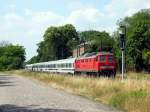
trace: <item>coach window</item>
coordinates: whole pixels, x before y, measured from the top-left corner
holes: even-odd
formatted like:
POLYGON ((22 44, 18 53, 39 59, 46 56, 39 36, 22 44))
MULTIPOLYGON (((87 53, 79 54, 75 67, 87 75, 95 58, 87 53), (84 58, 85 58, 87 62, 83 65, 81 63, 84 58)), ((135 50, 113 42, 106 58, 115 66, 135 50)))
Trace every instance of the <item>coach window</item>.
POLYGON ((67 63, 65 63, 65 68, 67 68, 67 63))
POLYGON ((68 68, 68 63, 66 63, 66 68, 68 68))
POLYGON ((71 68, 71 63, 69 63, 69 68, 71 68))

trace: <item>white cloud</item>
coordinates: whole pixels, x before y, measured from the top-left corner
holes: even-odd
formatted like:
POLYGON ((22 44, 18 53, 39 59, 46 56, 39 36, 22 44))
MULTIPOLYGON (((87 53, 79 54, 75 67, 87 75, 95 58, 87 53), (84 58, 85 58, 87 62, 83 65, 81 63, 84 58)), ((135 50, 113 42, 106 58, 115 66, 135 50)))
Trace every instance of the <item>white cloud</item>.
POLYGON ((148 0, 126 0, 125 3, 126 1, 126 5, 128 5, 128 7, 126 15, 130 16, 135 13, 142 9, 149 8, 150 8, 150 1, 148 0))
POLYGON ((69 6, 67 6, 69 10, 80 10, 78 9, 82 10, 80 9, 84 10, 83 9, 93 8, 95 7, 90 4, 87 3, 89 2, 84 3, 84 4, 80 2, 82 1, 77 0, 73 0, 75 1, 71 1, 68 5, 69 6))
POLYGON ((5 23, 5 25, 9 25, 7 27, 9 26, 10 28, 15 26, 20 25, 24 22, 24 18, 14 13, 9 13, 5 15, 4 15, 3 19, 4 23, 3 24, 5 23))
POLYGON ((50 12, 43 12, 33 13, 32 17, 32 21, 34 21, 38 23, 42 22, 46 22, 50 21, 52 23, 57 23, 59 19, 60 20, 62 17, 54 13, 49 11, 50 12))
POLYGON ((70 23, 76 26, 78 30, 84 30, 90 28, 88 27, 92 27, 96 25, 97 25, 103 16, 103 15, 98 9, 94 8, 86 8, 88 9, 83 9, 73 10, 69 16, 67 17, 66 18, 65 23, 70 23))
POLYGON ((8 8, 10 11, 15 11, 16 9, 16 5, 14 4, 10 4, 9 3, 8 8))
POLYGON ((145 9, 145 5, 150 3, 150 1, 148 0, 125 0, 125 3, 131 8, 139 8, 144 7, 145 9))
POLYGON ((130 16, 140 10, 146 8, 150 8, 150 1, 148 0, 120 0, 122 1, 118 0, 112 0, 110 3, 105 6, 105 10, 108 14, 120 17, 130 16))
POLYGON ((89 9, 78 10, 72 11, 72 12, 68 19, 69 22, 75 23, 79 21, 83 21, 81 20, 86 21, 94 23, 97 22, 98 18, 102 16, 102 15, 99 11, 98 9, 91 8, 89 9))

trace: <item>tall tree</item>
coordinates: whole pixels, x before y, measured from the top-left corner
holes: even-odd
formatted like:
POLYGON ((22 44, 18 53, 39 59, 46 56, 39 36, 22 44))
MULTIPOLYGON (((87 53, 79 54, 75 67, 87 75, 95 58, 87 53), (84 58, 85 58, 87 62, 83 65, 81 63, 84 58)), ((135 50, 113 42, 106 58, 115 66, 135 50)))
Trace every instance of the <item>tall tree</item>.
POLYGON ((149 64, 150 60, 149 62, 150 56, 149 58, 150 46, 150 9, 145 9, 143 10, 142 10, 133 15, 134 16, 124 18, 121 22, 120 20, 120 24, 124 24, 125 25, 127 29, 126 48, 126 57, 127 61, 126 63, 133 67, 137 71, 141 70, 147 66, 144 65, 149 64))
POLYGON ((38 44, 38 51, 37 49, 38 54, 37 59, 40 61, 46 61, 60 59, 66 58, 72 55, 72 52, 73 48, 76 44, 78 39, 78 35, 74 26, 70 24, 68 24, 63 26, 57 27, 49 27, 45 32, 44 37, 43 35, 44 39, 44 40, 38 44))

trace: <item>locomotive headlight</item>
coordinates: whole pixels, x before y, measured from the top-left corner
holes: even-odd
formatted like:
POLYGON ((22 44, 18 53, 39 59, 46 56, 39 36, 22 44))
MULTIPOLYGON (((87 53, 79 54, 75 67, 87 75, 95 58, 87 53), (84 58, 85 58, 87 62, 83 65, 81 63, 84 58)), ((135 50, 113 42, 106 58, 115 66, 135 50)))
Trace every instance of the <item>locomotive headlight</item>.
POLYGON ((115 67, 113 66, 100 66, 101 69, 113 69, 115 67))

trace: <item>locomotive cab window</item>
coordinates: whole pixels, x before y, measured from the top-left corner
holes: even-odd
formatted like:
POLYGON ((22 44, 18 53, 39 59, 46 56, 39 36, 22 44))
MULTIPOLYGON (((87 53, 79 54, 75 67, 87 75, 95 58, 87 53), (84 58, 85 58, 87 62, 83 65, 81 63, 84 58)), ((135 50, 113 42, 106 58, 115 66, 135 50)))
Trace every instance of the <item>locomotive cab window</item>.
POLYGON ((106 60, 106 56, 102 55, 104 56, 100 56, 100 62, 105 62, 106 60))
POLYGON ((108 57, 108 61, 111 62, 113 61, 113 56, 111 55, 109 56, 108 57))

